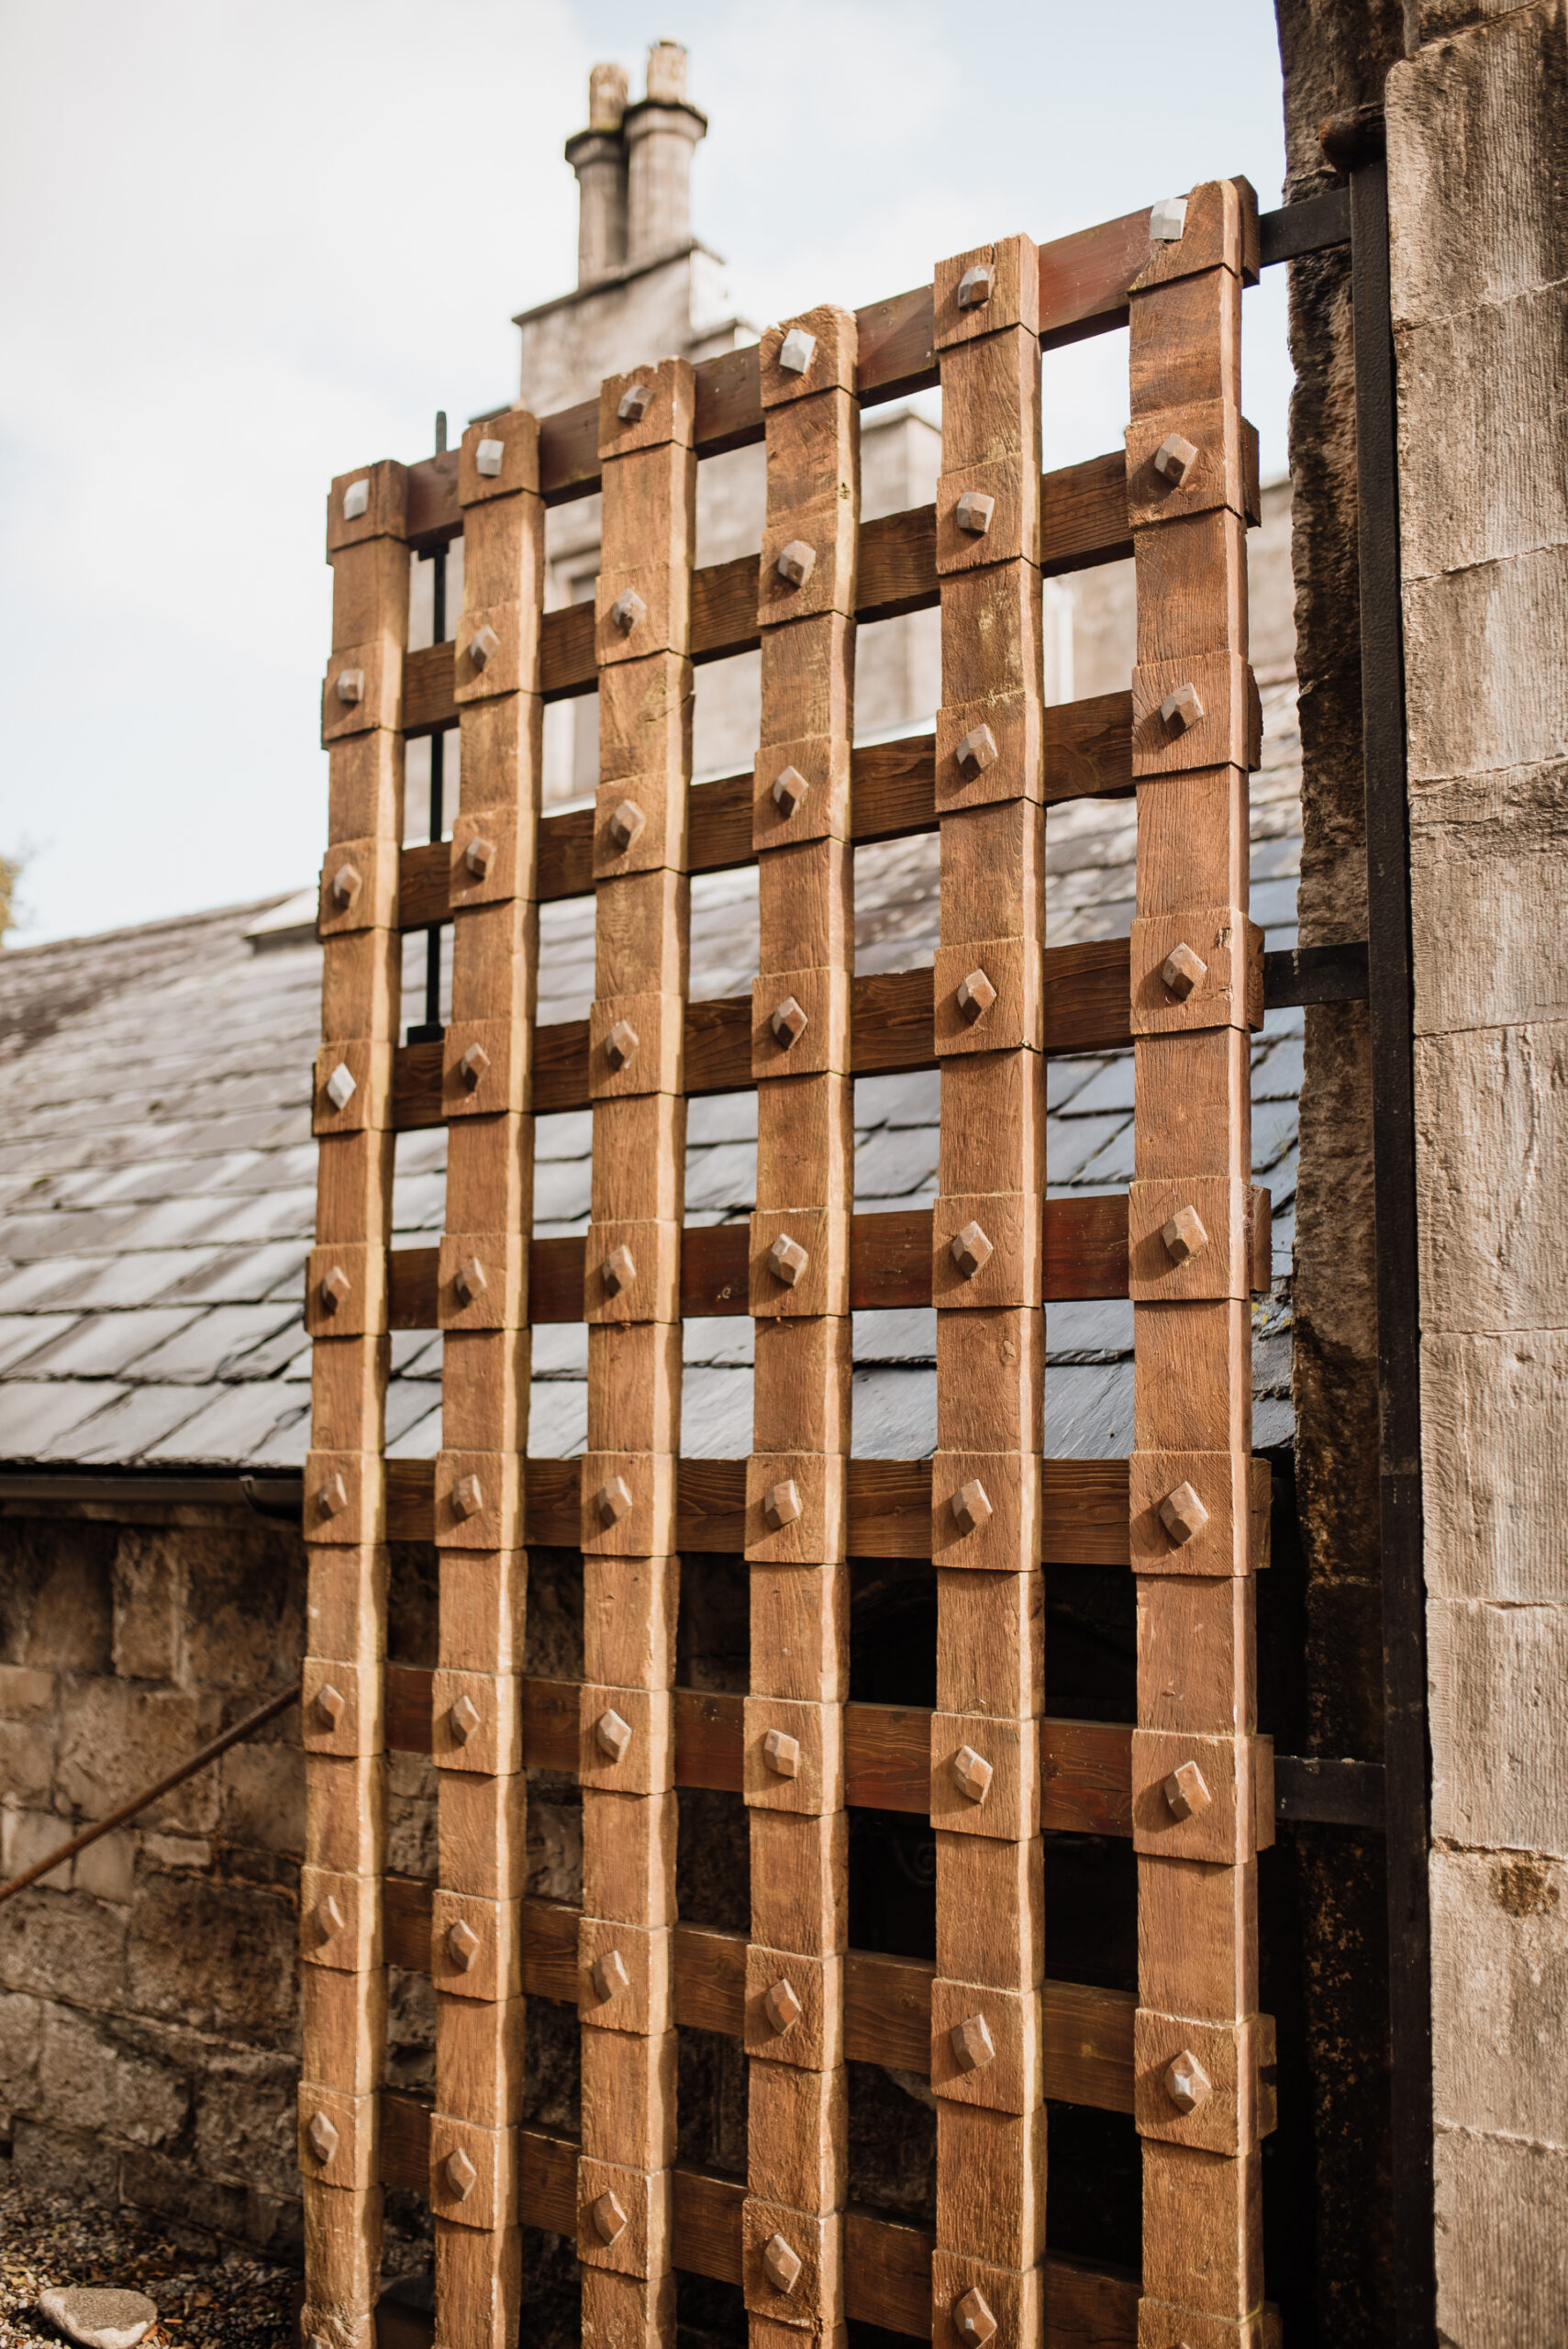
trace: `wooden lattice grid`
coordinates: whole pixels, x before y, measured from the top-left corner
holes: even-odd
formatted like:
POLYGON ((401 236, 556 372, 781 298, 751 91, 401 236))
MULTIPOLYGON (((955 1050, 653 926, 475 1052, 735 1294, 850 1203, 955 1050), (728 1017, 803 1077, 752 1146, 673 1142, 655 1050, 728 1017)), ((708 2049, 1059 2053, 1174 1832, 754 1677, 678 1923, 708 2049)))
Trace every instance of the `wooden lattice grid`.
POLYGON ((1267 1201, 1249 1186, 1248 1032, 1262 1018, 1260 936, 1247 919, 1247 773, 1257 758, 1257 700, 1247 665, 1245 528, 1256 516, 1256 444, 1239 413, 1240 290, 1256 273, 1256 209, 1240 181, 1049 248, 1015 237, 938 265, 934 286, 860 315, 817 309, 729 360, 633 370, 563 418, 510 413, 471 428, 454 458, 342 475, 328 500, 335 641, 324 695, 333 841, 323 870, 324 1042, 315 1074, 321 1184, 307 1308, 314 1345, 301 2132, 307 2238, 306 2337, 353 2349, 373 2321, 384 2186, 427 2191, 435 2215, 438 2340, 515 2340, 524 2221, 576 2238, 588 2341, 670 2341, 679 2267, 740 2283, 760 2349, 862 2319, 940 2342, 1256 2342, 1263 2332, 1258 2139, 1272 2123, 1272 2023, 1257 2013, 1256 1847, 1273 1837, 1268 1742, 1255 1736, 1251 1571, 1267 1561, 1267 1473, 1251 1461, 1248 1291, 1267 1286, 1267 1201), (1133 2114, 1144 2148, 1143 2284, 1045 2254, 1047 2098, 1133 2114), (1043 1719, 1041 1564, 1131 1565, 1139 1579, 1139 1709, 1134 1730, 1043 1719), (1130 1463, 1041 1460, 1045 1304, 1115 1295, 1135 1299, 1136 1451, 1130 1463), (1040 1833, 1130 1834, 1139 1863, 1139 1998, 1047 1978, 1040 1833), (846 2059, 928 2073, 938 2100, 936 2235, 846 2211, 846 2059), (1131 941, 1050 950, 1042 939, 1045 805, 1138 789, 1138 910, 1131 941), (1050 1053, 1135 1045, 1135 1179, 1129 1197, 1047 1202, 1043 1071, 1050 1053), (903 1303, 937 1306, 938 1447, 929 1462, 851 1460, 850 1315, 903 1303), (936 1711, 848 1704, 848 1558, 930 1559, 939 1591, 936 1711), (1040 574, 1137 554, 1138 662, 1131 693, 1048 709, 1040 687, 1040 574), (848 1806, 925 1815, 938 1849, 936 1965, 848 1950, 848 1806), (853 1076, 931 1065, 941 1070, 940 1187, 935 1209, 853 1214, 853 1076), (1132 396, 1126 452, 1040 476, 1040 349, 1131 318, 1132 396), (935 969, 855 979, 853 846, 939 829, 942 919, 935 969), (856 621, 940 600, 943 695, 935 738, 852 750, 856 621), (754 1451, 749 1463, 680 1459, 681 1319, 728 1309, 755 1318, 754 1451), (737 2036, 751 2060, 745 2185, 674 2165, 674 2040, 682 2024, 737 2036), (673 1863, 679 1786, 740 1793, 752 1834, 751 1939, 677 1921, 673 1863), (859 523, 859 406, 940 381, 944 458, 936 509, 859 523), (673 1687, 681 1553, 749 1561, 752 1664, 743 1700, 673 1687), (686 1098, 754 1085, 758 1094, 758 1203, 749 1229, 682 1229, 686 1098), (687 1002, 689 874, 757 862, 760 971, 751 998, 687 1002), (763 718, 754 774, 691 788, 692 664, 762 643, 763 718), (589 1324, 588 1449, 582 1462, 527 1459, 530 1323, 572 1319, 589 1324), (584 1685, 521 1675, 527 1542, 580 1546, 584 1561, 584 1685), (698 456, 762 437, 768 507, 762 557, 693 573, 698 456), (520 2128, 525 1995, 575 2004, 583 2025, 583 2143, 520 2128), (574 1771, 584 1792, 584 1912, 522 1898, 527 1765, 574 1771), (531 1238, 533 1115, 593 1107, 593 1219, 585 1241, 531 1238), (384 1459, 389 1330, 443 1330, 443 1452, 434 1464, 384 1459), (539 903, 594 891, 597 991, 590 1021, 535 1027, 539 903), (594 810, 540 819, 542 702, 597 687, 602 778, 594 810), (433 1536, 440 1553, 439 1668, 385 1665, 386 1542, 433 1536), (439 2000, 435 2111, 383 2089, 388 1963, 431 1973, 439 2000), (439 1772, 438 1886, 385 1872, 384 1754, 427 1750, 439 1772), (603 486, 605 529, 595 607, 543 614, 543 504, 603 486), (439 1251, 388 1249, 395 1133, 448 1125, 447 1230, 439 1251), (400 848, 405 740, 458 724, 462 796, 450 844, 400 848), (400 932, 451 919, 452 1011, 442 1044, 398 1047, 400 932), (462 529, 466 586, 455 642, 407 654, 408 555, 462 529))

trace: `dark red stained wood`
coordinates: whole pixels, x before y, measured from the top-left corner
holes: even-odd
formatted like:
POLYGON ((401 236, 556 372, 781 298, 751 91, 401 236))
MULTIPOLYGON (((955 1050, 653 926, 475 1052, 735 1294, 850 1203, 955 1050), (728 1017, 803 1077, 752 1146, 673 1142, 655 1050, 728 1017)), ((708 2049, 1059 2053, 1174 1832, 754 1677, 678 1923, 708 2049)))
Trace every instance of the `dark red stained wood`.
POLYGON ((380 2127, 380 2174, 383 2184, 426 2197, 428 2193, 430 2114, 428 2109, 408 2096, 384 2089, 381 2097, 380 2127))
POLYGON ((850 1547, 856 1556, 886 1558, 929 1557, 930 1552, 931 1474, 929 1462, 852 1459, 848 1464, 850 1547))
POLYGON ((745 2199, 744 2183, 682 2165, 673 2174, 673 2263, 678 2269, 739 2285, 741 2275, 742 2210, 745 2199))
POLYGON ((932 2237, 919 2229, 878 2220, 854 2210, 846 2216, 845 2241, 846 2308, 851 2318, 895 2332, 929 2339, 931 2332, 931 2272, 932 2237))
POLYGON ((929 1815, 930 1806, 930 1711, 918 1708, 853 1704, 845 1710, 846 1801, 853 1807, 929 1815))
POLYGON ((929 2076, 931 1984, 935 1972, 934 1962, 851 1952, 846 1959, 844 1998, 844 2053, 847 2060, 874 2063, 929 2076))
POLYGON ((388 1326, 393 1329, 432 1330, 437 1326, 439 1249, 428 1248, 390 1249, 387 1254, 388 1326))
POLYGON ((1048 1717, 1041 1723, 1042 1828, 1052 1831, 1131 1837, 1131 1729, 1125 1725, 1078 1721, 1048 1717))
POLYGON ((522 1693, 524 1761, 527 1767, 554 1771, 575 1776, 579 1765, 579 1708, 578 1683, 549 1680, 531 1676, 524 1679, 522 1693))
MULTIPOLYGON (((594 886, 592 870, 594 810, 585 807, 542 817, 539 828, 538 894, 540 901, 557 901, 589 894, 594 886)), ((1130 733, 1129 729, 1128 757, 1130 764, 1130 733)))
POLYGON ((1044 1208, 1042 1297, 1045 1302, 1122 1297, 1127 1295, 1129 1275, 1128 1209, 1125 1193, 1048 1200, 1044 1208))
POLYGON ((1130 1047, 1130 951, 1129 940, 1122 938, 1046 949, 1044 955, 1045 1012, 1045 1050, 1049 1053, 1121 1050, 1130 1047))
MULTIPOLYGON (((430 1937, 432 1910, 432 1887, 423 1880, 390 1875, 383 1879, 384 1936, 385 1962, 409 1971, 429 1974, 431 1963, 430 1937)), ((389 1733, 388 1745, 395 1743, 389 1733)))
POLYGON ((743 1698, 737 1694, 677 1688, 673 1699, 674 1751, 675 1776, 679 1786, 740 1793, 742 1786, 743 1698))
POLYGON ((683 1459, 679 1465, 677 1532, 682 1551, 734 1554, 741 1553, 745 1541, 745 1460, 683 1459))
POLYGON ((431 1751, 431 1676, 428 1668, 390 1664, 385 1667, 385 1738, 388 1750, 424 1753, 431 1751))
POLYGON ((1127 1460, 1067 1460, 1042 1462, 1041 1554, 1045 1565, 1090 1564, 1126 1566, 1130 1563, 1129 1475, 1127 1460))
POLYGON ((523 2222, 560 2234, 575 2237, 576 2230, 578 2145, 574 2141, 554 2137, 527 2127, 519 2132, 519 2206, 523 2222))
POLYGON ((580 1539, 581 1464, 578 1460, 529 1459, 524 1466, 524 1501, 525 1540, 539 1545, 577 1548, 580 1539))
POLYGON ((450 848, 444 841, 403 848, 399 863, 398 926, 405 930, 428 926, 450 918, 450 848))
POLYGON ((673 1967, 675 2021, 679 2026, 705 2029, 739 2038, 743 2032, 747 1938, 742 1934, 677 1925, 673 1933, 673 1967))
MULTIPOLYGON (((534 1039, 533 1108, 540 1115, 588 1106, 587 1067, 589 1046, 589 1025, 586 1019, 536 1027, 534 1039)), ((405 1051, 424 1048, 406 1046, 405 1051)))
POLYGON ((1128 691, 1102 695, 1066 704, 1047 706, 1044 715, 1044 754, 1045 796, 1048 803, 1085 796, 1131 796, 1135 789, 1131 771, 1131 694, 1128 691))
POLYGON ((584 1318, 584 1239, 580 1235, 567 1235, 532 1240, 529 1246, 528 1317, 530 1323, 577 1322, 584 1318))

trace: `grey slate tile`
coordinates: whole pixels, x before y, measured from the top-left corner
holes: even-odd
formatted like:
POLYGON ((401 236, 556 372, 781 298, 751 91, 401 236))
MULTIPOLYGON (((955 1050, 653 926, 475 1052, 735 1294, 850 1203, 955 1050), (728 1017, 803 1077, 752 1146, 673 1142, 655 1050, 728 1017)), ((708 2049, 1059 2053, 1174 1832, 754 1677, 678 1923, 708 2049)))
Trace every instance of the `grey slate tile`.
POLYGON ((33 1382, 16 1380, 0 1385, 0 1456, 11 1462, 25 1462, 60 1455, 61 1440, 95 1412, 129 1390, 111 1382, 79 1381, 33 1382))
POLYGON ((55 1341, 28 1364, 30 1376, 74 1376, 85 1379, 119 1375, 188 1327, 196 1317, 192 1311, 169 1308, 143 1308, 79 1317, 72 1329, 55 1341))
POLYGON ((182 1386, 149 1385, 130 1387, 109 1405, 72 1430, 54 1448, 55 1454, 87 1464, 136 1462, 146 1454, 150 1447, 169 1439, 181 1425, 191 1420, 202 1407, 202 1391, 182 1386))
POLYGON ((0 1314, 0 1377, 18 1370, 28 1375, 28 1358, 53 1340, 61 1337, 73 1326, 78 1317, 70 1313, 0 1314))
POLYGON ((295 1382, 236 1383, 214 1389, 209 1401, 161 1441, 146 1447, 148 1460, 242 1463, 281 1467, 303 1466, 308 1438, 309 1396, 295 1382))

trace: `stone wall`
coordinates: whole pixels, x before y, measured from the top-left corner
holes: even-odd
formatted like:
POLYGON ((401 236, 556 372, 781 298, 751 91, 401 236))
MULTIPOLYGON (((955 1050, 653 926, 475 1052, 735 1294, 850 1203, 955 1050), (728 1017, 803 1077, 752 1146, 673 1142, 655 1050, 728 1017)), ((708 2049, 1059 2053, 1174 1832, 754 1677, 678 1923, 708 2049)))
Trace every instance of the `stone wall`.
POLYGON ((1562 1243, 1568 1119, 1568 487, 1562 384, 1568 317, 1568 45, 1562 0, 1518 8, 1422 0, 1410 54, 1387 83, 1409 740, 1426 1532, 1433 1790, 1431 1871, 1439 2325, 1454 2344, 1568 2337, 1568 2061, 1562 2051, 1568 1995, 1568 1720, 1562 1696, 1568 1667, 1568 1261, 1562 1243))

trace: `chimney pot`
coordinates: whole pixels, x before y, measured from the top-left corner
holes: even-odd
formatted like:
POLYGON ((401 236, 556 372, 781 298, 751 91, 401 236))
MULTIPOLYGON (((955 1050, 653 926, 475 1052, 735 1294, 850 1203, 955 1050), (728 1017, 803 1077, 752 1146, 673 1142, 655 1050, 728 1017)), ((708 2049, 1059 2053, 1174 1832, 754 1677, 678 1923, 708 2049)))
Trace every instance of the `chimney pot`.
POLYGON ((628 167, 628 260, 634 265, 679 249, 690 239, 690 177, 693 150, 706 131, 706 119, 689 103, 686 85, 687 57, 684 49, 673 41, 661 40, 649 50, 645 99, 628 108, 622 128, 628 167))
POLYGON ((628 77, 624 67, 614 61, 600 61, 591 69, 589 83, 589 129, 596 131, 618 131, 627 106, 628 91, 628 77))

